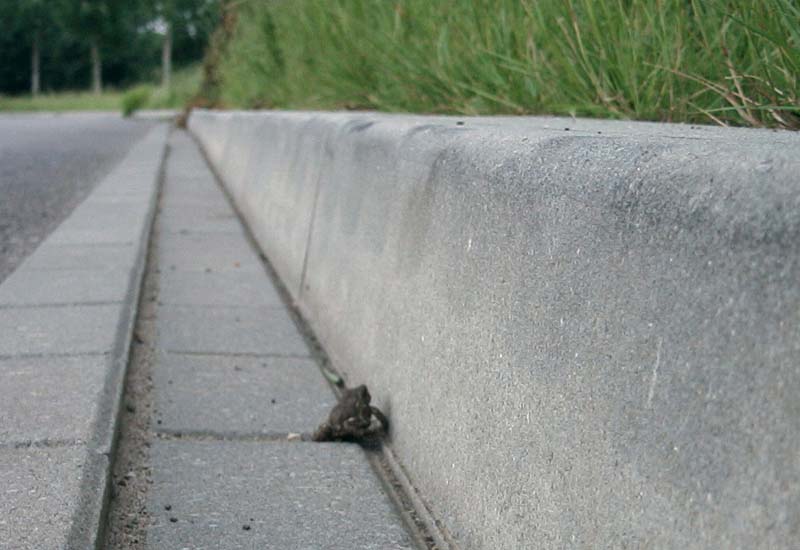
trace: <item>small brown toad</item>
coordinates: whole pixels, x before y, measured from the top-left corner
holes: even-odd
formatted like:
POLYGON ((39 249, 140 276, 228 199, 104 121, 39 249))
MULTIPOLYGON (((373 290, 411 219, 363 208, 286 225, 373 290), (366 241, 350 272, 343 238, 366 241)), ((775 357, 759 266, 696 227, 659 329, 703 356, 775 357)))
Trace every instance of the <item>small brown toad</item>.
POLYGON ((370 437, 388 429, 388 420, 378 408, 370 405, 371 396, 365 384, 354 388, 344 390, 338 403, 333 408, 327 421, 322 423, 313 435, 313 441, 334 441, 338 440, 353 441, 370 437), (377 421, 373 423, 373 415, 377 421))

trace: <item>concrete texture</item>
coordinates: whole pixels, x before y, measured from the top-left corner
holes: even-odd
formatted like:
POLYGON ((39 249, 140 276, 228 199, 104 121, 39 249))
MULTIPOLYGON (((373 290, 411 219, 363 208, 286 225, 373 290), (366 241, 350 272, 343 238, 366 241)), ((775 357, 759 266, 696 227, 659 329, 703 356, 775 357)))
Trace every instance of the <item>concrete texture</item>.
POLYGON ((153 448, 153 484, 149 497, 150 524, 146 547, 154 549, 191 547, 236 550, 243 548, 284 549, 288 548, 365 549, 413 548, 412 543, 369 466, 362 450, 356 446, 340 444, 273 443, 200 441, 157 441, 153 448))
POLYGON ((26 267, 14 272, 0 287, 0 307, 12 305, 49 305, 108 302, 122 302, 127 295, 129 282, 126 276, 130 270, 130 266, 119 268, 112 267, 106 270, 48 270, 30 269, 26 267))
POLYGON ((37 249, 37 253, 27 259, 24 264, 26 268, 33 270, 76 270, 105 272, 111 265, 115 268, 131 268, 136 265, 138 245, 134 247, 134 243, 99 245, 87 244, 55 245, 48 243, 44 243, 37 249))
POLYGON ((234 213, 222 213, 207 215, 203 221, 202 225, 198 225, 197 215, 191 211, 185 210, 169 210, 160 217, 163 232, 182 234, 198 233, 202 234, 215 233, 228 233, 241 234, 241 227, 234 213))
POLYGON ((103 468, 106 458, 100 455, 89 456, 81 447, 70 446, 49 448, 0 448, 0 485, 4 495, 0 502, 0 550, 56 550, 94 547, 100 510, 99 506, 105 487, 103 468))
POLYGON ((282 305, 281 299, 276 289, 266 280, 264 272, 250 271, 207 272, 162 270, 159 275, 159 286, 164 295, 162 302, 166 304, 206 306, 251 306, 272 307, 282 305))
POLYGON ((162 357, 153 377, 158 426, 160 431, 174 433, 211 433, 227 435, 252 435, 256 434, 277 435, 295 432, 312 433, 321 422, 326 419, 336 400, 313 360, 293 358, 208 357, 169 354, 162 357))
POLYGON ((0 309, 0 334, 5 335, 0 342, 0 356, 53 354, 110 353, 114 346, 117 333, 117 326, 122 310, 121 304, 100 305, 46 306, 31 308, 14 308, 0 309))
POLYGON ((198 111, 189 122, 321 342, 350 384, 367 382, 376 403, 392 417, 391 444, 416 486, 458 544, 465 548, 573 547, 744 548, 790 548, 800 530, 800 412, 795 397, 800 391, 800 195, 800 136, 792 133, 544 118, 470 119, 339 113, 217 113, 198 111), (304 144, 270 157, 260 152, 266 144, 304 144), (241 173, 235 158, 259 158, 258 168, 241 173), (272 206, 278 205, 291 228, 275 228, 272 206), (298 170, 321 174, 312 192, 298 170), (310 231, 306 241, 286 236, 310 231))
POLYGON ((123 119, 117 114, 82 113, 65 115, 0 115, 0 246, 0 282, 12 272, 26 256, 30 254, 45 237, 52 232, 112 169, 121 160, 132 145, 153 127, 152 123, 136 123, 123 119))
POLYGON ((106 497, 110 454, 117 421, 119 404, 150 225, 155 204, 159 172, 168 130, 164 125, 150 131, 96 187, 92 193, 0 286, 0 433, 0 548, 27 549, 96 548, 106 497))
MULTIPOLYGON (((172 306, 164 305, 159 309, 158 346, 162 349, 173 352, 186 352, 210 354, 243 354, 297 356, 308 356, 308 352, 300 334, 286 311, 281 308, 253 307, 226 307, 172 306)), ((0 327, 2 327, 2 311, 0 311, 0 327)))
POLYGON ((52 244, 108 244, 136 242, 143 230, 149 208, 148 202, 137 199, 132 199, 122 203, 92 202, 86 201, 76 209, 73 213, 48 240, 52 244))
POLYGON ((217 233, 165 234, 159 253, 159 265, 162 270, 168 270, 172 269, 202 271, 210 270, 214 272, 232 270, 263 272, 263 268, 253 251, 248 247, 241 234, 217 233))
POLYGON ((0 402, 0 445, 15 445, 33 442, 67 442, 88 444, 93 435, 98 413, 100 399, 109 366, 109 356, 82 356, 73 357, 44 357, 8 359, 0 359, 0 377, 3 381, 3 398, 0 402))
POLYGON ((212 163, 224 176, 226 185, 246 219, 258 219, 261 223, 249 225, 256 239, 283 280, 292 296, 296 298, 300 292, 298 286, 304 267, 305 253, 321 172, 332 151, 326 140, 335 141, 336 122, 324 117, 310 117, 301 113, 285 113, 277 117, 257 117, 249 119, 233 114, 216 114, 212 117, 199 115, 192 118, 191 124, 194 131, 200 137, 212 163), (269 135, 268 141, 258 137, 269 135))

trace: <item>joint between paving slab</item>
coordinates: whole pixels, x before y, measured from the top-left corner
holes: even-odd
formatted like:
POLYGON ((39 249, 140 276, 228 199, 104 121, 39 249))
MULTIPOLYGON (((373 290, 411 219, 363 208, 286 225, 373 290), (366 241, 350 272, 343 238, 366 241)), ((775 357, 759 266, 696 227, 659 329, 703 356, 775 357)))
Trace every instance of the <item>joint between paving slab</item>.
POLYGON ((227 441, 238 442, 291 443, 310 442, 312 437, 310 433, 305 432, 301 433, 279 432, 233 432, 206 430, 185 430, 157 429, 153 431, 159 439, 177 441, 183 440, 200 441, 227 441))
MULTIPOLYGON (((100 242, 77 242, 73 243, 67 242, 61 242, 47 243, 46 246, 51 247, 67 248, 82 247, 92 248, 97 247, 109 247, 132 246, 137 243, 131 241, 104 241, 100 242)), ((43 269, 42 267, 37 269, 43 269)))
POLYGON ((200 304, 181 302, 174 302, 161 300, 158 303, 165 306, 190 307, 194 309, 206 309, 229 310, 251 310, 255 309, 262 310, 284 310, 284 304, 276 305, 269 304, 267 305, 229 305, 207 304, 200 304))
POLYGON ((160 348, 155 348, 161 351, 173 355, 200 357, 227 357, 236 358, 240 357, 245 358, 263 358, 267 359, 271 358, 290 359, 313 359, 312 354, 292 354, 270 353, 242 352, 220 352, 198 351, 175 350, 160 348))
POLYGON ((55 352, 47 353, 31 353, 9 354, 0 354, 0 360, 19 359, 53 358, 93 357, 109 356, 111 352, 95 352, 89 351, 87 352, 67 352, 59 353, 55 352))
POLYGON ((119 305, 125 303, 120 301, 93 301, 91 302, 69 302, 47 303, 25 304, 0 304, 0 310, 13 309, 34 309, 59 308, 98 306, 119 305))

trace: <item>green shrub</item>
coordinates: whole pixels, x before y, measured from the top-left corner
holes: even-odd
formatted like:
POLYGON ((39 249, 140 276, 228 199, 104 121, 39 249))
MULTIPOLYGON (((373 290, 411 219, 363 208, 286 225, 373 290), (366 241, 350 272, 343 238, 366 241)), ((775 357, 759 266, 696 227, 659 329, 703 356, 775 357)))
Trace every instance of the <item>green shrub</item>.
POLYGON ((124 94, 121 103, 123 117, 129 117, 136 111, 144 107, 148 103, 153 89, 149 86, 142 85, 133 88, 124 94))

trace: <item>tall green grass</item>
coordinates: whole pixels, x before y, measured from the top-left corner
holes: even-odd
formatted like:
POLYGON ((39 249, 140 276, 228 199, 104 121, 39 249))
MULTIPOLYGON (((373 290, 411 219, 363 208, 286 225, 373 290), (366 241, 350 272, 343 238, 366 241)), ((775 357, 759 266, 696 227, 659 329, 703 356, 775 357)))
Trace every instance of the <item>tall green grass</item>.
POLYGON ((221 101, 237 107, 342 108, 465 114, 546 113, 673 121, 699 121, 756 126, 800 128, 800 2, 794 0, 274 0, 238 0, 238 24, 219 66, 221 101))

